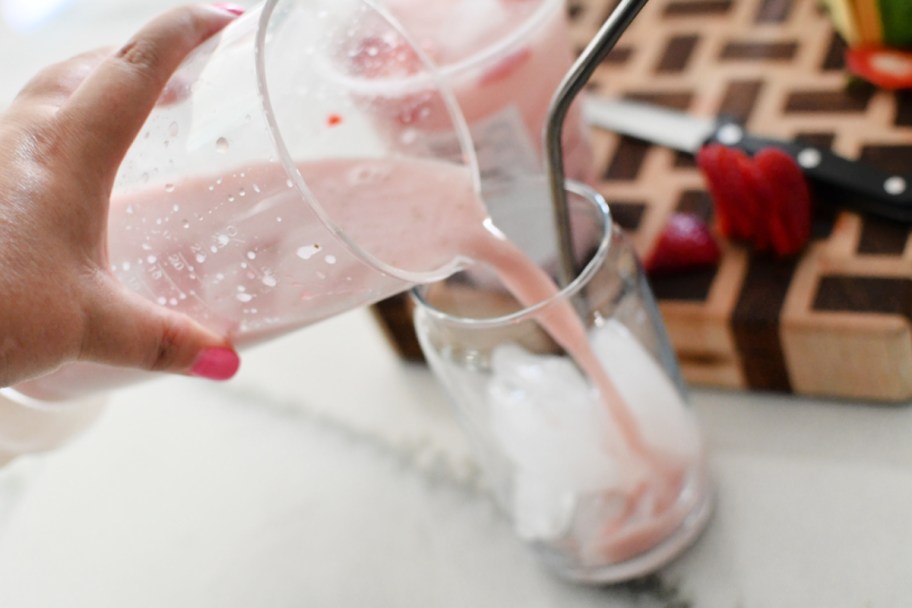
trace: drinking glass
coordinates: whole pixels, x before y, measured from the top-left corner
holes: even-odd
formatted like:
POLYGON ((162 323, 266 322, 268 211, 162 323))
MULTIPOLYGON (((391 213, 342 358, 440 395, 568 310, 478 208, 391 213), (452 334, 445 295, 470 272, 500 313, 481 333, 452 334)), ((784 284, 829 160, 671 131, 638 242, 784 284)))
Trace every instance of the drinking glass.
MULTIPOLYGON (((516 533, 563 577, 593 583, 615 582, 652 572, 679 554, 694 540, 709 518, 711 501, 704 448, 698 423, 690 407, 677 363, 637 257, 624 234, 612 224, 606 202, 586 185, 568 184, 574 256, 578 263, 576 277, 551 297, 528 305, 519 304, 484 267, 473 266, 440 282, 413 289, 415 327, 426 359, 446 390, 476 451, 496 499, 513 522, 516 533), (568 344, 553 321, 563 309, 572 311, 571 317, 585 329, 583 344, 568 344), (586 353, 592 353, 596 367, 586 366, 586 353)), ((559 272, 558 248, 545 183, 526 181, 485 198, 497 226, 553 277, 559 272)))
MULTIPOLYGON (((175 74, 120 168, 111 203, 108 244, 112 272, 129 288, 152 301, 187 314, 244 347, 453 273, 463 261, 434 255, 402 255, 388 245, 424 237, 423 225, 396 221, 388 210, 402 199, 404 190, 446 206, 445 191, 455 198, 473 195, 478 188, 477 167, 468 129, 454 99, 424 54, 382 8, 370 0, 268 0, 240 17, 187 58, 175 74), (449 145, 437 145, 444 135, 449 145)), ((145 373, 80 362, 15 388, 20 393, 48 402, 73 399, 152 376, 145 373)))

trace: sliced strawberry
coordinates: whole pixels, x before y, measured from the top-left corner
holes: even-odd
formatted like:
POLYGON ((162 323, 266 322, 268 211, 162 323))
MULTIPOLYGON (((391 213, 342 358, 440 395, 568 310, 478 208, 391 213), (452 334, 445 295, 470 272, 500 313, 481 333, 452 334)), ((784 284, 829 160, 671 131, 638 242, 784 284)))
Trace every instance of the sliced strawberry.
POLYGON ((846 67, 849 71, 875 85, 888 90, 905 89, 912 87, 912 51, 892 48, 850 47, 845 54, 846 67))
POLYGON ((755 230, 757 216, 759 212, 759 205, 749 188, 746 177, 750 175, 751 160, 743 151, 733 148, 724 147, 719 157, 719 170, 728 201, 733 226, 732 237, 752 241, 755 230))
POLYGON ((767 186, 771 191, 770 209, 768 215, 768 224, 774 248, 777 254, 781 256, 793 255, 802 249, 810 237, 812 213, 812 201, 809 188, 801 169, 792 157, 777 148, 766 148, 757 154, 754 161, 767 186))
POLYGON ((727 237, 731 237, 735 231, 732 210, 736 202, 736 193, 734 189, 728 187, 721 170, 720 157, 725 152, 725 147, 719 144, 711 144, 701 148, 697 155, 697 163, 705 179, 711 197, 713 201, 716 221, 720 232, 727 237))
POLYGON ((754 232, 758 205, 748 191, 745 176, 749 171, 750 160, 744 152, 718 144, 709 144, 700 150, 697 160, 707 182, 719 223, 720 232, 729 238, 742 239, 751 239, 754 232))
POLYGON ((771 188, 755 161, 743 154, 736 157, 741 179, 741 187, 740 212, 744 215, 749 226, 745 228, 748 232, 744 236, 748 238, 754 249, 761 252, 770 250, 772 246, 772 236, 770 231, 768 217, 771 211, 773 192, 771 188))
POLYGON ((710 266, 717 264, 720 257, 720 249, 707 226, 697 215, 683 213, 673 213, 664 227, 644 264, 647 272, 654 275, 666 274, 710 266))

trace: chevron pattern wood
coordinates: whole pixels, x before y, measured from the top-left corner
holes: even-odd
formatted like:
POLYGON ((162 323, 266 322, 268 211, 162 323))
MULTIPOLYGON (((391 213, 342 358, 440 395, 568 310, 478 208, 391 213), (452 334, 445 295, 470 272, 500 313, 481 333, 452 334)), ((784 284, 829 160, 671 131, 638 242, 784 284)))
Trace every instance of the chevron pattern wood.
MULTIPOLYGON (((799 259, 781 260, 755 254, 736 243, 724 243, 724 257, 718 269, 655 280, 653 286, 687 380, 697 385, 894 402, 912 400, 912 244, 908 227, 846 211, 844 194, 817 192, 813 242, 799 259)), ((744 122, 751 131, 767 136, 797 138, 892 171, 908 172, 912 166, 912 92, 888 93, 863 85, 848 86, 842 63, 843 45, 818 5, 810 0, 651 0, 592 79, 590 94, 640 99, 702 115, 729 114, 744 122)), ((611 204, 617 221, 630 232, 640 252, 648 252, 670 213, 684 209, 711 218, 712 205, 693 160, 684 155, 602 131, 592 133, 601 190, 611 204)), ((588 43, 615 4, 604 0, 572 0, 569 4, 574 40, 580 50, 588 43)))

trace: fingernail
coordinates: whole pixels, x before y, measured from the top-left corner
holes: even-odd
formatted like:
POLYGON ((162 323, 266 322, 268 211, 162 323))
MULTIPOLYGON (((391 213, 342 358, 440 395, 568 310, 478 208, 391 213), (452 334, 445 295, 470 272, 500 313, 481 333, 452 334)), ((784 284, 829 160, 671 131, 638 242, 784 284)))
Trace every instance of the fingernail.
POLYGON ((234 376, 238 370, 240 365, 240 361, 239 357, 235 351, 229 348, 210 348, 202 352, 193 365, 190 371, 191 375, 212 380, 227 380, 234 376))
POLYGON ((232 3, 215 3, 211 5, 211 6, 217 9, 225 11, 231 13, 235 15, 241 15, 245 12, 245 8, 239 5, 232 3))

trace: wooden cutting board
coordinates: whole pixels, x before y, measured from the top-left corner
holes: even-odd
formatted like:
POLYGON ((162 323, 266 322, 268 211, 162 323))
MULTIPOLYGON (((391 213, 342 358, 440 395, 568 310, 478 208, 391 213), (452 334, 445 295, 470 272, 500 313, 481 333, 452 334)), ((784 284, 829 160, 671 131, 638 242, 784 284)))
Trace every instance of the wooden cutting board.
MULTIPOLYGON (((841 196, 816 194, 814 241, 798 259, 780 260, 753 253, 738 244, 724 243, 724 258, 717 269, 653 281, 653 287, 686 378, 695 385, 904 403, 912 398, 912 248, 909 227, 846 211, 841 196)), ((828 147, 847 157, 861 159, 889 171, 912 172, 912 91, 891 93, 863 85, 848 86, 842 59, 844 46, 822 9, 812 0, 651 0, 592 80, 591 94, 637 98, 702 115, 729 114, 743 121, 756 134, 797 139, 828 147)), ((711 220, 711 203, 692 158, 599 130, 592 133, 600 177, 599 187, 611 205, 617 222, 630 232, 641 254, 649 250, 670 213, 676 210, 696 212, 711 220)), ((569 7, 575 40, 580 49, 589 42, 614 5, 613 0, 570 0, 569 7)))

